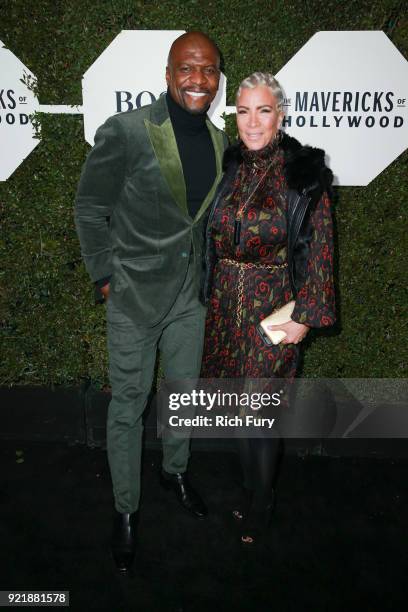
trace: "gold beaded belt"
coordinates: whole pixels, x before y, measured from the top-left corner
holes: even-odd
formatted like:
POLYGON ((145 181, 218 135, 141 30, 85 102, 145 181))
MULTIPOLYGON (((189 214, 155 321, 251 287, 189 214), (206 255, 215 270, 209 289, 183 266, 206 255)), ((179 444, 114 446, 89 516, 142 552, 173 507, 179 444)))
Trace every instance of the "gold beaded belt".
POLYGON ((287 262, 280 264, 267 264, 248 262, 241 262, 227 258, 222 258, 219 263, 230 265, 238 268, 237 306, 236 311, 236 323, 237 327, 241 327, 242 317, 242 310, 244 290, 244 276, 245 270, 252 269, 268 269, 272 270, 277 269, 283 269, 287 267, 287 262))

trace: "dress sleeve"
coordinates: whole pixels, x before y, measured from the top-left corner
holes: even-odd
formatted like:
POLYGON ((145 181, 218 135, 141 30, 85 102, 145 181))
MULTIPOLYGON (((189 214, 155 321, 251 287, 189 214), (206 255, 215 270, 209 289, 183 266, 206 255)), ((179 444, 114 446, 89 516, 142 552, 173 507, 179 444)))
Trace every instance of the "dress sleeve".
POLYGON ((333 274, 333 228, 331 208, 331 203, 328 195, 324 192, 311 216, 312 230, 312 235, 309 258, 307 264, 307 272, 306 279, 297 296, 294 310, 291 318, 295 321, 312 327, 319 328, 333 325, 336 319, 335 310, 335 296, 333 274))
POLYGON ((116 117, 110 117, 97 131, 95 137, 95 144, 88 156, 83 168, 77 192, 75 206, 75 221, 81 247, 81 251, 87 270, 93 281, 97 281, 112 274, 110 238, 108 220, 112 213, 123 185, 126 168, 126 137, 120 124, 116 117))

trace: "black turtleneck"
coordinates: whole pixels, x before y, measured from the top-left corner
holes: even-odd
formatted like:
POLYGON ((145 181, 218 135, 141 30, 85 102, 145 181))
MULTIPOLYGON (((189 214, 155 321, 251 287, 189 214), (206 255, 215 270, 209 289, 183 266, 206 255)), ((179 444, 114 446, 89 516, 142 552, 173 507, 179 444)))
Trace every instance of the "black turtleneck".
POLYGON ((216 176, 216 162, 214 148, 211 137, 206 124, 207 114, 191 114, 176 103, 167 90, 166 99, 170 117, 175 135, 181 161, 186 187, 187 203, 189 214, 193 219, 211 188, 216 176))

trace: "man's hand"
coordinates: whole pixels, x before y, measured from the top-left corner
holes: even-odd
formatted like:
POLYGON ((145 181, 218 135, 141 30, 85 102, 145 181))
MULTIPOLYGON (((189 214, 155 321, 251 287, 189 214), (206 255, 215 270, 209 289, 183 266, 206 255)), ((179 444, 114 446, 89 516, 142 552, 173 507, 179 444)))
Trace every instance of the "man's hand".
POLYGON ((107 283, 107 284, 100 288, 100 290, 104 297, 105 301, 108 299, 110 290, 110 283, 107 283))
POLYGON ((286 337, 279 343, 283 344, 296 344, 302 341, 308 332, 310 328, 306 325, 298 323, 294 321, 290 321, 280 325, 267 325, 268 329, 274 331, 280 330, 286 333, 286 337))

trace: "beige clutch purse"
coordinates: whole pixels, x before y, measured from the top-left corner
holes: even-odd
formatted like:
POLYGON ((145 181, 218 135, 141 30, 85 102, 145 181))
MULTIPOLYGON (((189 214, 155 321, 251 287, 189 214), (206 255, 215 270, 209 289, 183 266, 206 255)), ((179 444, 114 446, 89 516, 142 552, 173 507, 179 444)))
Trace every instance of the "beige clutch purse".
POLYGON ((285 338, 286 334, 284 331, 274 330, 274 331, 267 329, 267 325, 280 325, 289 322, 295 306, 295 301, 292 300, 261 321, 257 328, 258 331, 265 343, 269 345, 277 345, 285 338))

